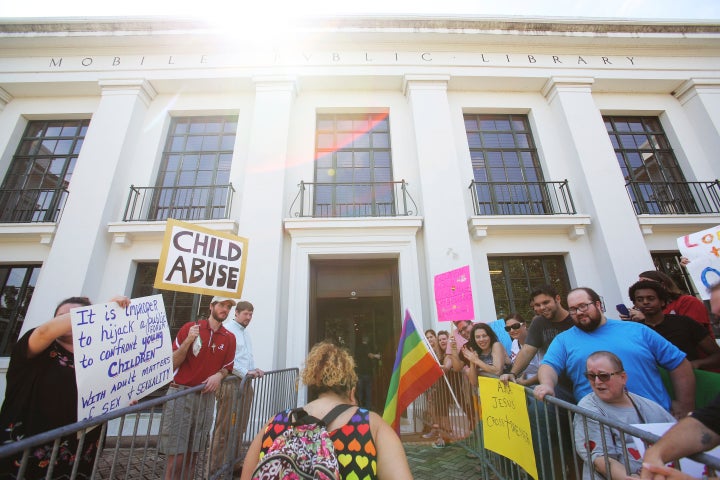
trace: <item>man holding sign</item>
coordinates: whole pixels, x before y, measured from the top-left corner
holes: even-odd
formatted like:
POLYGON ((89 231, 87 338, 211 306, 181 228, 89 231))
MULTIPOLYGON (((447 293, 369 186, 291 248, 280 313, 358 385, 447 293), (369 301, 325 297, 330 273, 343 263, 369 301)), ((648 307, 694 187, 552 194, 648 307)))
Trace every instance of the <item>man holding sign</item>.
MULTIPOLYGON (((189 322, 182 326, 173 345, 173 367, 176 373, 168 391, 168 395, 187 388, 205 384, 202 394, 214 392, 219 388, 222 381, 232 370, 236 346, 235 337, 221 325, 236 302, 230 298, 216 296, 212 298, 209 309, 209 319, 196 322, 189 322), (197 351, 193 347, 196 338, 200 338, 200 347, 197 351)), ((198 454, 203 448, 212 423, 214 404, 214 395, 188 395, 167 402, 164 406, 162 428, 158 450, 167 455, 166 479, 174 479, 193 478, 198 454)))

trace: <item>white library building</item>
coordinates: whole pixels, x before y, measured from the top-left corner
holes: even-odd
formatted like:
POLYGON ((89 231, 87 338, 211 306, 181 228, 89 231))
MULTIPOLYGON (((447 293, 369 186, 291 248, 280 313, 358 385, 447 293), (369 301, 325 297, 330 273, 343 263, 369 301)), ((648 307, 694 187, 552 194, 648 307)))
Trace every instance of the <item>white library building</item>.
POLYGON ((574 286, 589 286, 601 293, 611 318, 641 271, 657 268, 673 276, 682 288, 694 291, 678 261, 677 237, 720 225, 720 24, 708 22, 653 22, 550 19, 381 17, 309 18, 276 31, 227 27, 188 19, 119 18, 88 20, 17 19, 0 23, 0 371, 4 372, 17 335, 50 319, 58 301, 78 294, 102 304, 118 293, 136 298, 161 292, 173 336, 182 324, 205 314, 211 297, 158 289, 153 286, 168 218, 248 238, 247 261, 242 297, 256 306, 252 334, 257 365, 265 370, 300 366, 311 345, 327 337, 352 349, 366 334, 385 358, 375 391, 384 396, 406 308, 422 328, 449 329, 437 319, 434 276, 469 265, 475 321, 492 321, 515 312, 530 320, 529 292, 547 283, 563 294, 574 286))

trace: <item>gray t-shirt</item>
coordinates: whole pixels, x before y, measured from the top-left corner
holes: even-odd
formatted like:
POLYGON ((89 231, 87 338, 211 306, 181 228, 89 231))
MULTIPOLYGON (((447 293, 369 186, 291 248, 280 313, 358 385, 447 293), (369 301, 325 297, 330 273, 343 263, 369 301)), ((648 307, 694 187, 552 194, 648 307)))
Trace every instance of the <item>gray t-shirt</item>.
POLYGON ((560 322, 553 322, 540 315, 534 317, 528 330, 528 334, 526 339, 526 343, 538 349, 542 357, 545 354, 551 342, 558 334, 571 328, 575 325, 570 314, 560 322))
MULTIPOLYGON (((624 434, 625 445, 623 445, 623 435, 620 431, 605 427, 601 429, 599 423, 580 414, 576 414, 574 418, 575 447, 578 454, 585 463, 583 470, 583 479, 588 480, 592 478, 591 469, 588 463, 588 448, 592 461, 599 457, 604 457, 605 453, 610 457, 624 464, 625 458, 629 459, 630 469, 628 475, 639 473, 642 466, 642 460, 631 435, 624 434), (584 419, 587 419, 587 425, 588 437, 586 442, 584 419), (606 452, 604 452, 602 435, 605 437, 606 452)), ((578 406, 614 420, 628 424, 675 422, 675 418, 661 406, 655 402, 641 396, 629 393, 637 409, 632 406, 620 407, 605 403, 592 392, 578 401, 578 406)), ((596 474, 595 479, 603 478, 600 474, 596 474)))

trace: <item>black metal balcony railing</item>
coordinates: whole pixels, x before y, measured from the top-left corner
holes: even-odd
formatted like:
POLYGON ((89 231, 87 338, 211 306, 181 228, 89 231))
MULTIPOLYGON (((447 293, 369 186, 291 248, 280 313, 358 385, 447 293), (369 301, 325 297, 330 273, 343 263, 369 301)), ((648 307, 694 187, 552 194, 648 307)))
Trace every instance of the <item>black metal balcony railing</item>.
POLYGON ((30 189, 7 189, 0 191, 0 222, 11 223, 57 222, 67 200, 68 192, 65 188, 46 189, 38 188, 30 189))
POLYGON ((407 190, 407 183, 403 180, 394 182, 356 182, 340 183, 300 182, 299 191, 290 208, 290 215, 297 217, 387 217, 416 215, 417 211, 417 206, 407 190))
POLYGON ((226 219, 230 217, 230 211, 234 189, 231 183, 226 185, 195 186, 155 187, 138 187, 131 185, 123 219, 123 221, 158 221, 170 218, 188 221, 219 219, 226 219))
POLYGON ((700 214, 720 214, 720 180, 697 182, 644 182, 630 181, 625 185, 634 207, 636 214, 651 214, 660 215, 664 214, 677 215, 700 214))
POLYGON ((471 192, 476 215, 543 215, 576 214, 574 203, 568 185, 568 180, 545 182, 486 182, 472 181, 469 187, 471 192))

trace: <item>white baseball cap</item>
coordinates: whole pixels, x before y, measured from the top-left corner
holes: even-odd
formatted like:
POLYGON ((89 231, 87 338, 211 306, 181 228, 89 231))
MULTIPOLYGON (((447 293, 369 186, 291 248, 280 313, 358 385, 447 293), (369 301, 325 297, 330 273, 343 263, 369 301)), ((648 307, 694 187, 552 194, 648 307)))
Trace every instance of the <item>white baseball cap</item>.
POLYGON ((236 300, 232 298, 219 296, 214 296, 211 301, 211 304, 229 302, 234 306, 236 305, 236 300))

